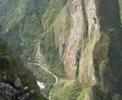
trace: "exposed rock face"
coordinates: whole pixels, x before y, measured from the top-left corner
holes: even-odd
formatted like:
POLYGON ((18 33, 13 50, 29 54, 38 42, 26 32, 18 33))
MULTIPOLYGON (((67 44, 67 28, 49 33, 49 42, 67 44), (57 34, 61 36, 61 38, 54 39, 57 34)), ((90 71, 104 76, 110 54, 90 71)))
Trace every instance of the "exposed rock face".
MULTIPOLYGON (((67 42, 63 43, 64 47, 63 55, 64 66, 67 77, 67 78, 72 79, 76 77, 79 77, 79 81, 84 84, 95 85, 95 84, 100 82, 100 87, 102 87, 104 92, 105 91, 109 93, 107 94, 113 95, 117 88, 116 85, 119 84, 115 81, 117 77, 122 75, 120 73, 116 74, 115 74, 114 70, 121 69, 119 66, 115 68, 115 64, 119 63, 120 65, 120 61, 121 57, 112 56, 116 51, 116 55, 120 54, 121 56, 121 52, 114 50, 115 46, 114 48, 113 42, 119 45, 118 50, 121 46, 119 42, 120 42, 120 40, 118 41, 120 34, 120 26, 119 9, 119 5, 118 1, 114 0, 107 0, 105 1, 101 0, 95 1, 97 0, 82 0, 82 2, 79 0, 71 0, 67 5, 68 10, 70 18, 70 29, 67 34, 69 35, 64 38, 67 38, 67 42), (80 55, 78 61, 76 56, 79 49, 80 47, 80 51, 79 55, 80 55), (111 60, 115 58, 119 61, 111 60), (78 26, 80 25, 81 27, 78 26), (113 63, 112 65, 110 64, 113 63)), ((113 98, 109 96, 104 98, 104 99, 113 98)), ((56 30, 57 26, 53 28, 56 30)), ((60 25, 58 28, 62 29, 61 28, 60 25)), ((56 34, 58 34, 58 31, 56 31, 56 34)), ((60 52, 60 48, 59 46, 59 50, 60 52)), ((93 97, 88 97, 91 98, 93 97)))
POLYGON ((86 31, 87 30, 85 34, 87 35, 85 42, 85 47, 83 51, 82 50, 82 54, 79 64, 80 62, 79 67, 79 78, 81 82, 85 83, 89 83, 91 81, 95 81, 95 74, 94 74, 95 72, 93 58, 93 53, 96 42, 99 40, 100 36, 100 26, 96 11, 96 9, 97 9, 95 4, 95 0, 86 0, 82 2, 84 4, 81 4, 85 7, 84 10, 86 11, 84 11, 86 15, 84 17, 86 18, 83 18, 87 21, 86 25, 87 23, 86 29, 87 27, 86 31))
POLYGON ((81 13, 82 11, 81 0, 71 0, 73 1, 69 2, 68 6, 69 6, 68 8, 70 16, 71 16, 71 23, 70 32, 68 36, 67 41, 65 45, 64 56, 64 60, 63 58, 64 62, 65 70, 68 78, 72 79, 76 77, 77 69, 78 69, 77 62, 77 52, 79 49, 79 43, 82 35, 81 31, 82 33, 81 27, 83 23, 82 22, 82 17, 83 17, 81 13))
POLYGON ((32 95, 31 91, 27 90, 25 90, 25 89, 21 87, 17 89, 17 88, 14 87, 8 83, 6 83, 0 82, 0 95, 6 100, 34 100, 32 99, 32 95))

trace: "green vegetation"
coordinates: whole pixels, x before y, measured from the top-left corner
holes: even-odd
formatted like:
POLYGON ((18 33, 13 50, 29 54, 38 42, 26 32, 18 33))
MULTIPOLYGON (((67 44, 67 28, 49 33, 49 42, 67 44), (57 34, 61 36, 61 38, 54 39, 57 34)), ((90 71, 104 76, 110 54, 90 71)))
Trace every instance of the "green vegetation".
POLYGON ((13 48, 15 54, 15 52, 19 52, 19 55, 24 49, 24 53, 25 53, 23 57, 26 59, 29 58, 31 59, 31 55, 33 52, 34 47, 35 49, 35 41, 39 40, 39 36, 41 33, 41 18, 45 10, 48 5, 49 0, 15 0, 16 1, 12 0, 10 1, 6 1, 1 3, 1 9, 7 9, 6 11, 2 10, 0 10, 1 13, 4 13, 0 15, 0 24, 4 34, 6 32, 5 37, 1 37, 6 41, 10 43, 8 44, 11 45, 15 48, 13 48), (8 35, 10 36, 6 36, 6 34, 8 35), (8 6, 9 4, 9 8, 8 6), (14 50, 15 49, 17 50, 14 50))
POLYGON ((109 33, 105 34, 107 33, 101 33, 103 34, 98 42, 96 43, 95 48, 93 54, 94 52, 93 56, 94 54, 94 63, 96 72, 96 76, 99 76, 100 73, 98 72, 100 72, 102 68, 105 68, 103 67, 107 65, 104 65, 104 61, 105 63, 108 55, 108 53, 107 55, 110 41, 109 37, 109 33), (102 56, 99 56, 99 52, 101 55, 102 56))
POLYGON ((83 99, 84 95, 84 93, 83 95, 84 91, 83 93, 84 89, 81 84, 82 83, 77 82, 79 81, 74 80, 71 80, 67 81, 62 82, 64 83, 60 83, 53 89, 52 90, 52 97, 51 95, 52 100, 85 100, 83 99))
MULTIPOLYGON (((46 89, 41 91, 44 95, 48 96, 48 94, 55 80, 51 75, 42 69, 38 66, 31 66, 25 67, 23 62, 26 64, 33 61, 34 51, 37 45, 37 42, 40 42, 40 47, 46 59, 46 64, 50 66, 49 70, 53 73, 60 78, 65 77, 64 66, 59 56, 59 50, 58 46, 63 39, 63 43, 60 44, 65 45, 65 39, 68 35, 71 25, 70 21, 71 17, 68 10, 67 5, 68 0, 0 0, 0 37, 6 42, 0 41, 0 73, 6 73, 11 77, 14 82, 18 77, 22 80, 23 85, 35 90, 37 95, 35 100, 42 100, 42 97, 40 95, 40 91, 36 83, 36 79, 42 82, 46 85, 46 89), (64 38, 61 40, 59 39, 55 40, 56 34, 60 38, 64 38), (26 69, 27 67, 31 72, 26 69)), ((99 33, 97 29, 94 27, 90 30, 92 34, 91 35, 89 41, 87 39, 88 23, 87 13, 85 8, 85 4, 84 0, 82 0, 83 18, 84 23, 81 27, 83 31, 83 39, 79 45, 81 45, 81 49, 86 49, 87 53, 87 57, 92 56, 92 50, 93 52, 93 57, 95 69, 95 74, 97 78, 97 83, 94 92, 96 100, 107 100, 108 98, 109 91, 113 91, 114 84, 112 84, 118 80, 117 87, 117 91, 118 93, 122 91, 120 87, 122 83, 121 79, 122 73, 121 75, 122 51, 122 43, 121 34, 122 32, 118 32, 118 30, 113 28, 117 28, 119 26, 119 22, 118 16, 113 15, 119 10, 115 7, 117 2, 111 3, 116 0, 108 0, 105 4, 101 4, 98 10, 97 15, 99 21, 101 25, 100 24, 101 31, 105 30, 106 32, 99 33), (101 37, 99 41, 97 40, 101 37), (112 28, 109 30, 108 28, 112 28), (106 9, 106 11, 103 10, 106 9)), ((84 95, 86 91, 86 87, 82 86, 77 80, 71 80, 67 81, 63 80, 63 82, 56 85, 52 90, 52 100, 84 100, 84 95)), ((120 16, 122 21, 122 0, 118 0, 120 1, 120 16)), ((118 94, 113 96, 113 100, 118 100, 119 96, 118 94)), ((90 81, 88 85, 91 85, 90 81)))
MULTIPOLYGON (((28 62, 30 62, 33 60, 32 57, 37 55, 33 55, 35 49, 37 45, 37 41, 41 41, 41 47, 43 50, 45 56, 46 54, 46 59, 49 66, 51 66, 50 70, 56 74, 56 75, 60 76, 64 76, 63 67, 63 63, 60 61, 58 51, 55 46, 54 43, 54 34, 52 26, 55 19, 62 9, 66 4, 67 0, 15 0, 12 4, 6 14, 7 17, 3 16, 0 18, 3 18, 2 20, 0 19, 0 23, 3 29, 3 33, 5 33, 4 37, 1 38, 6 41, 11 47, 13 56, 14 54, 14 58, 13 59, 19 58, 21 54, 21 57, 25 64, 28 62), (44 26, 47 25, 47 27, 44 26)), ((40 69, 39 70, 41 71, 37 71, 36 69, 36 74, 38 74, 38 77, 33 76, 35 77, 34 78, 44 82, 45 83, 47 87, 45 88, 48 89, 44 91, 45 95, 48 93, 54 81, 54 79, 46 72, 40 69)), ((24 73, 29 73, 26 71, 22 71, 23 69, 21 64, 19 65, 17 64, 22 63, 18 61, 16 65, 17 66, 17 73, 19 69, 20 70, 21 78, 25 77, 26 81, 24 80, 23 79, 23 83, 27 85, 30 80, 28 80, 31 78, 27 78, 33 73, 31 73, 27 75, 24 73)), ((35 84, 35 82, 33 86, 30 86, 31 84, 28 86, 33 87, 35 84)), ((15 76, 18 76, 18 73, 17 75, 15 74, 15 76)), ((12 59, 10 56, 9 59, 12 59)), ((30 69, 32 68, 29 65, 30 69)), ((3 63, 7 63, 5 62, 3 61, 3 63)), ((11 66, 15 68, 15 66, 11 66)), ((10 3, 10 1, 7 2, 10 3)), ((33 80, 33 79, 31 80, 32 82, 33 80)), ((9 65, 4 65, 7 66, 9 65)), ((16 70, 15 71, 13 72, 16 72, 16 70)))
POLYGON ((6 20, 4 24, 5 24, 6 31, 9 31, 12 28, 15 27, 16 24, 18 24, 19 22, 24 16, 25 15, 25 12, 26 10, 25 10, 25 7, 27 3, 27 0, 21 0, 22 1, 18 0, 15 2, 15 6, 13 7, 14 8, 14 10, 12 9, 10 11, 11 11, 11 13, 6 20), (14 7, 15 7, 15 8, 14 7))
POLYGON ((54 72, 56 75, 61 76, 65 73, 61 72, 63 71, 63 65, 59 58, 58 54, 58 50, 56 48, 54 44, 54 39, 53 41, 54 37, 53 39, 54 32, 52 32, 50 31, 44 38, 40 37, 43 38, 41 40, 42 44, 41 42, 41 48, 43 48, 44 52, 47 62, 51 67, 50 70, 54 72))
POLYGON ((50 70, 56 74, 58 76, 64 76, 63 68, 63 64, 59 58, 58 49, 56 49, 54 42, 54 32, 52 24, 53 26, 53 22, 57 16, 60 12, 62 8, 66 5, 66 1, 68 0, 51 0, 49 4, 49 6, 45 12, 44 16, 43 14, 42 23, 42 30, 43 28, 41 35, 40 34, 41 44, 40 43, 41 47, 43 50, 46 57, 46 59, 48 63, 51 67, 50 70))
POLYGON ((47 30, 48 31, 47 29, 50 27, 54 20, 57 16, 57 13, 58 15, 61 10, 66 4, 67 0, 51 0, 47 9, 44 14, 42 20, 44 32, 45 31, 47 30))
POLYGON ((43 89, 39 91, 42 93, 41 94, 45 95, 47 98, 49 96, 50 88, 51 90, 52 86, 55 82, 55 80, 53 76, 44 70, 39 67, 41 66, 35 66, 29 65, 28 67, 29 71, 30 69, 31 71, 34 75, 34 76, 36 79, 37 80, 44 83, 46 87, 43 91, 43 89))
POLYGON ((35 99, 38 100, 46 100, 40 93, 40 91, 38 87, 35 79, 32 73, 26 69, 26 68, 21 61, 19 57, 20 56, 13 57, 15 56, 11 55, 11 49, 6 43, 1 40, 0 41, 0 75, 3 74, 5 74, 7 77, 9 81, 14 82, 16 82, 14 81, 18 78, 20 78, 22 83, 23 87, 26 86, 30 87, 29 88, 29 89, 33 89, 35 92, 35 99))

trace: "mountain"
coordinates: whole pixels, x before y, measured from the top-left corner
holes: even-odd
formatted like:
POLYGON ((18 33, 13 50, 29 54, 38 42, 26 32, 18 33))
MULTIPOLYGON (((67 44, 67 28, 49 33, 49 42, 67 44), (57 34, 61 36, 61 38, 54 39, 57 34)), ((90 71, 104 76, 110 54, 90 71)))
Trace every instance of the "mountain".
POLYGON ((0 0, 0 74, 4 73, 9 76, 11 76, 11 81, 15 83, 18 78, 19 78, 23 86, 21 87, 27 86, 35 91, 34 100, 41 100, 45 99, 54 100, 122 100, 122 62, 122 41, 121 37, 122 29, 121 25, 122 15, 122 0, 0 0))

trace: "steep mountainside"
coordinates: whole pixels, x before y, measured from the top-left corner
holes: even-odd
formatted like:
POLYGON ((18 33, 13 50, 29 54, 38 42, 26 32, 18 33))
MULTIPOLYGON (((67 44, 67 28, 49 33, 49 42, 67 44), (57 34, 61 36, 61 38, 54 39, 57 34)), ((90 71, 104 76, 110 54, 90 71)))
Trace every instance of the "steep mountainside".
POLYGON ((46 98, 50 100, 122 100, 122 41, 121 36, 122 30, 121 26, 122 12, 122 0, 0 0, 0 74, 4 72, 5 73, 12 76, 13 80, 15 80, 19 77, 25 87, 27 85, 30 89, 34 89, 35 93, 36 100, 43 100, 42 94, 46 98))

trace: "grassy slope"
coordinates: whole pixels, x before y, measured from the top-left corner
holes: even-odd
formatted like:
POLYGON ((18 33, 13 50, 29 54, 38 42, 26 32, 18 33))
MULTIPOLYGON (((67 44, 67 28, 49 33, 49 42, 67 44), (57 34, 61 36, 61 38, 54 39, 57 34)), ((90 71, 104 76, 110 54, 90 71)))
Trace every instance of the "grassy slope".
POLYGON ((43 16, 42 21, 42 33, 40 37, 41 37, 41 47, 43 50, 46 57, 47 62, 48 62, 51 67, 50 70, 56 74, 56 75, 60 77, 64 76, 63 67, 63 65, 59 58, 58 49, 56 49, 54 41, 54 31, 52 26, 54 21, 55 20, 57 16, 65 5, 66 5, 66 0, 51 0, 48 7, 43 16))
POLYGON ((52 97, 51 95, 52 99, 53 100, 84 100, 84 93, 86 89, 87 88, 82 87, 81 83, 80 83, 76 80, 68 80, 64 81, 64 80, 61 82, 56 86, 55 87, 52 91, 52 97))

